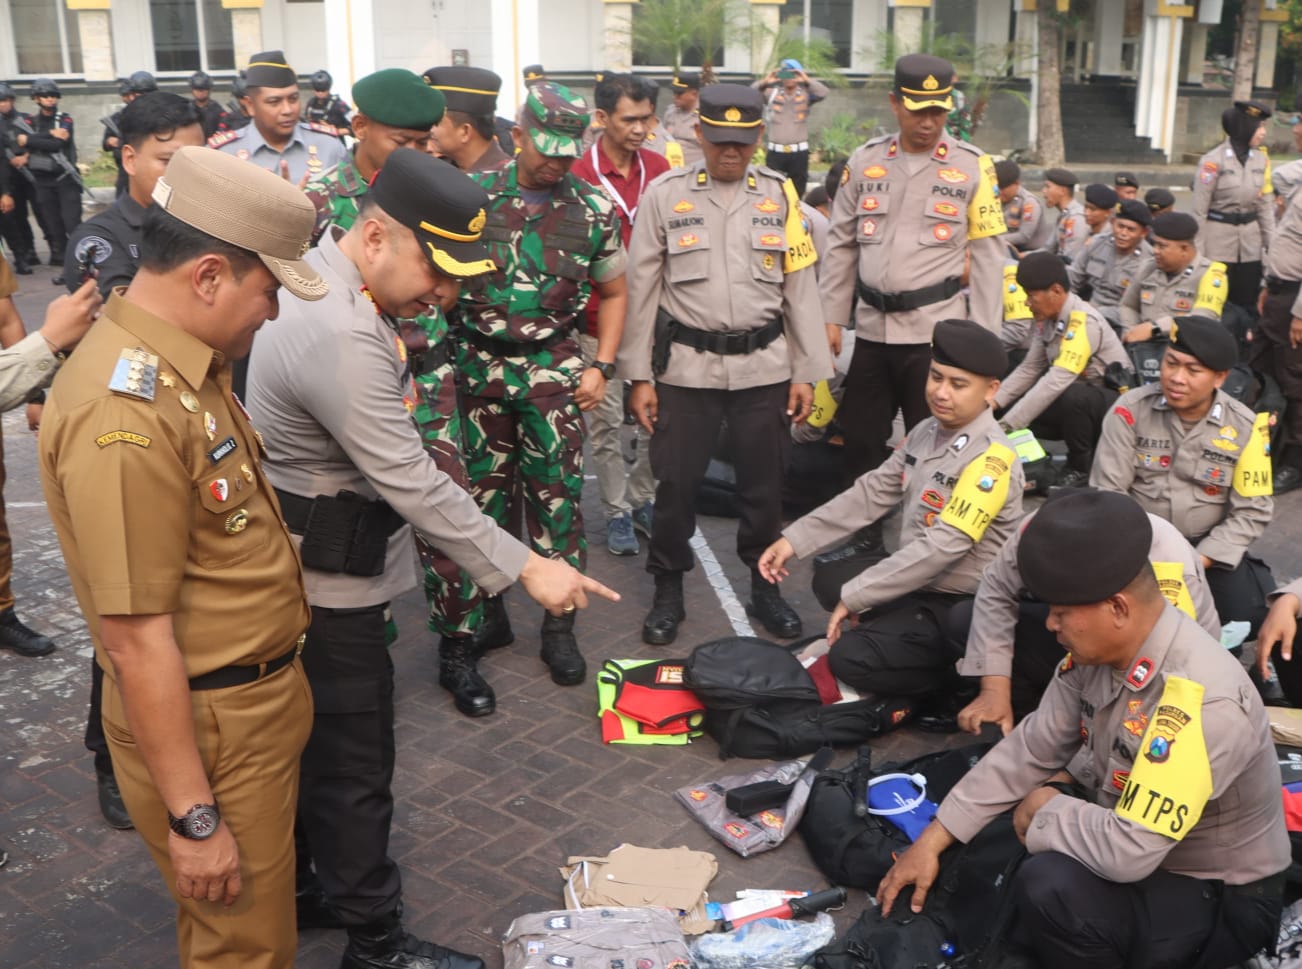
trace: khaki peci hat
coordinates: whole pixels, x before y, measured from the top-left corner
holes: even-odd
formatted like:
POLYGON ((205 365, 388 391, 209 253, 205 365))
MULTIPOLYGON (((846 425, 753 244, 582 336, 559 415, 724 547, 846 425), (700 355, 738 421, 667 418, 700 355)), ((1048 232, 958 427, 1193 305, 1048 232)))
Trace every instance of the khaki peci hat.
POLYGON ((302 192, 280 176, 236 157, 202 147, 186 146, 176 152, 153 191, 153 201, 165 211, 186 224, 218 240, 255 253, 288 291, 298 297, 309 301, 324 298, 329 288, 317 271, 303 261, 316 220, 315 208, 302 192))

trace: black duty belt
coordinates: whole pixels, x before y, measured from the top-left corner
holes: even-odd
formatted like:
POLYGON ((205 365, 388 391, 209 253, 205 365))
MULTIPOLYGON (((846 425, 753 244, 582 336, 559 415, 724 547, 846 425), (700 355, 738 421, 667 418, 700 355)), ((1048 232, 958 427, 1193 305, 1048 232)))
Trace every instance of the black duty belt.
POLYGON ((882 312, 903 312, 917 309, 949 299, 958 294, 962 287, 961 280, 957 277, 949 277, 939 283, 912 290, 895 293, 885 293, 868 286, 860 281, 857 288, 860 299, 882 312))
POLYGON ((1294 280, 1286 280, 1271 276, 1266 276, 1265 280, 1267 291, 1272 295, 1277 295, 1291 290, 1295 291, 1302 287, 1302 281, 1294 280))
POLYGON ((221 689, 248 684, 267 677, 289 665, 298 654, 303 641, 302 637, 288 652, 268 662, 251 666, 229 666, 189 679, 190 691, 203 691, 221 689))
POLYGON ((1224 885, 1224 892, 1228 894, 1246 897, 1259 897, 1268 898, 1281 896, 1285 887, 1286 877, 1286 872, 1280 872, 1274 875, 1243 885, 1224 885))
POLYGON ((532 341, 516 341, 489 336, 471 327, 466 327, 461 330, 461 336, 470 344, 480 350, 497 356, 512 357, 521 357, 548 349, 571 338, 571 327, 567 326, 544 338, 532 341))
MULTIPOLYGON (((287 492, 278 488, 274 488, 281 507, 282 518, 291 532, 301 536, 307 531, 314 506, 320 501, 329 502, 335 500, 339 497, 321 496, 311 498, 287 492)), ((386 536, 392 535, 406 522, 381 499, 364 500, 345 491, 339 494, 352 500, 363 501, 368 507, 375 506, 372 510, 379 513, 386 536)))
POLYGON ((745 355, 765 348, 783 334, 784 320, 780 316, 760 328, 736 332, 721 332, 700 330, 675 321, 672 336, 673 342, 688 346, 702 352, 708 352, 724 355, 745 355))
POLYGON ((1256 221, 1258 217, 1257 211, 1241 212, 1230 212, 1210 210, 1207 214, 1208 221, 1232 225, 1245 225, 1256 221))
POLYGON ((435 345, 421 352, 416 360, 417 368, 414 372, 418 376, 432 373, 447 364, 451 358, 449 340, 445 338, 435 345))

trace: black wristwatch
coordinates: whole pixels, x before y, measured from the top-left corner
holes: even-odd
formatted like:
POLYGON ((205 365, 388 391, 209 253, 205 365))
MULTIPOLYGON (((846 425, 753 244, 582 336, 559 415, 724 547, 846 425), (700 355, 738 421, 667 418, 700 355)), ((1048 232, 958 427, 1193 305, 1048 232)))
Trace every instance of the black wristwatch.
POLYGON ((170 829, 179 836, 191 840, 202 841, 212 836, 218 828, 220 821, 220 814, 215 804, 196 804, 183 816, 179 818, 168 812, 168 821, 170 829))
POLYGON ((598 361, 594 361, 591 366, 599 371, 607 381, 614 379, 616 372, 616 367, 614 363, 610 363, 598 361))

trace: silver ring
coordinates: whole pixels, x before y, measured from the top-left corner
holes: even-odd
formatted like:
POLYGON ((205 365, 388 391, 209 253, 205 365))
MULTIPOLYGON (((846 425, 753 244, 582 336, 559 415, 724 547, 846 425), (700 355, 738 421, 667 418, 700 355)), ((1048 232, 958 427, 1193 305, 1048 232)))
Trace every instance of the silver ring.
POLYGON ((576 606, 571 603, 563 607, 563 613, 567 614, 575 612, 576 606))

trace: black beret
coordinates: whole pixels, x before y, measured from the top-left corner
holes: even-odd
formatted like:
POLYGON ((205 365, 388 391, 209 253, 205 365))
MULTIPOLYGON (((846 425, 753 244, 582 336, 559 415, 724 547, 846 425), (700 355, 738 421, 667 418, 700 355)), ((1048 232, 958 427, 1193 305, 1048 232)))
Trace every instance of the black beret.
POLYGON ((955 367, 980 376, 1002 378, 1009 371, 1007 354, 998 336, 986 328, 973 321, 964 319, 945 319, 937 322, 934 328, 932 340, 932 357, 938 364, 955 367))
POLYGON ((1168 208, 1174 205, 1176 200, 1172 192, 1165 188, 1155 187, 1145 193, 1144 200, 1150 209, 1155 212, 1160 209, 1168 208))
POLYGON ((1026 291, 1046 290, 1056 283, 1060 284, 1064 289, 1068 289, 1070 284, 1067 266, 1059 256, 1044 250, 1037 250, 1028 253, 1019 261, 1016 274, 1017 283, 1026 291))
POLYGON ((1062 167, 1049 168, 1044 173, 1045 180, 1066 188, 1073 189, 1078 183, 1078 179, 1074 172, 1062 167))
POLYGON ((1152 231, 1155 236, 1171 241, 1191 241, 1196 237, 1198 230, 1197 220, 1191 214, 1180 212, 1164 212, 1154 217, 1152 224, 1152 231))
POLYGON ((1228 371, 1238 362, 1237 340, 1227 327, 1219 321, 1203 317, 1184 316, 1173 319, 1169 341, 1170 349, 1193 356, 1212 371, 1228 371))
POLYGON ((1148 206, 1137 199, 1128 199, 1120 202, 1118 206, 1117 218, 1135 222, 1146 227, 1152 223, 1152 215, 1148 206))
POLYGON ((1020 181, 1021 172, 1020 167, 1016 162, 1008 159, 995 162, 995 169, 998 188, 1002 189, 1020 181))
POLYGON ((246 83, 248 88, 267 87, 276 89, 297 86, 297 76, 287 63, 284 53, 279 50, 262 52, 252 55, 246 73, 246 83))
POLYGON ((1128 187, 1139 188, 1139 183, 1135 175, 1130 172, 1117 172, 1114 178, 1114 184, 1119 187, 1128 187))
POLYGON ((1094 207, 1102 209, 1111 209, 1115 207, 1118 201, 1118 195, 1114 189, 1103 184, 1094 183, 1087 186, 1084 191, 1084 198, 1086 203, 1094 207))
POLYGON ((1077 605, 1101 602, 1125 588, 1149 563, 1153 527, 1146 513, 1135 500, 1120 492, 1100 491, 1079 491, 1045 504, 1023 530, 1017 552, 1017 562, 1026 588, 1036 599, 1051 605, 1077 605))

